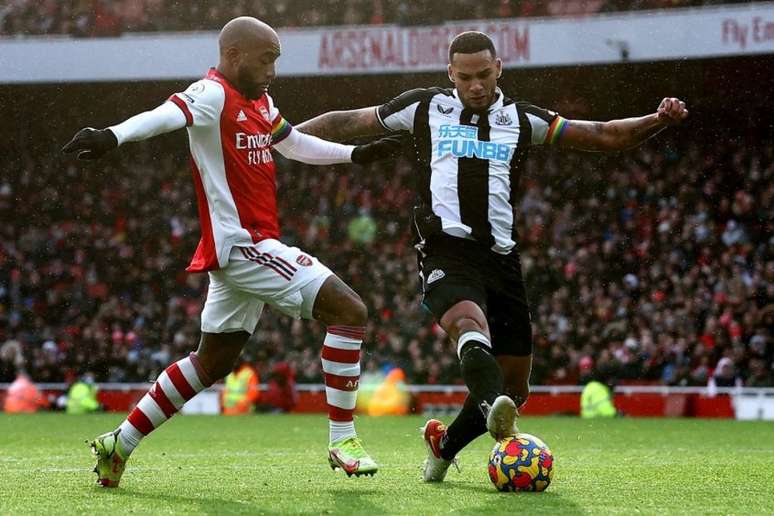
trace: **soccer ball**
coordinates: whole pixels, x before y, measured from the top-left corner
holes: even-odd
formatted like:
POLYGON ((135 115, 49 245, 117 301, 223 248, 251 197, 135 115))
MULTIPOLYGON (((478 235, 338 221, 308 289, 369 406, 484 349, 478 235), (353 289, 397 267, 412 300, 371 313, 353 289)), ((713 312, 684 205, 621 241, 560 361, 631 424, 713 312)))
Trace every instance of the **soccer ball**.
POLYGON ((520 433, 513 437, 509 437, 497 443, 491 453, 489 458, 488 471, 491 481, 499 491, 542 491, 547 488, 553 478, 553 456, 551 452, 542 440, 529 434, 520 433))

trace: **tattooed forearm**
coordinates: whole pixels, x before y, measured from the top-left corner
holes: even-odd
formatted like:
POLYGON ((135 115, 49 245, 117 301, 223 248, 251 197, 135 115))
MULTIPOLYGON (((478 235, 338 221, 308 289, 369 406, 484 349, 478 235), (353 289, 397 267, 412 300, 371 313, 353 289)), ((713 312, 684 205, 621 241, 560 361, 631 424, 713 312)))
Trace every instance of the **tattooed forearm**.
POLYGON ((614 120, 606 122, 598 122, 574 120, 569 121, 567 128, 561 142, 563 145, 584 150, 601 151, 622 150, 636 146, 661 131, 665 126, 657 120, 655 114, 642 117, 614 120))
POLYGON ((612 135, 613 145, 614 149, 627 149, 638 145, 656 134, 665 128, 665 125, 658 121, 655 115, 648 115, 648 116, 609 121, 606 125, 608 130, 612 135))
POLYGON ((654 136, 663 130, 667 126, 661 125, 654 125, 650 126, 637 126, 633 128, 631 134, 631 138, 634 142, 634 144, 638 144, 654 136))
POLYGON ((341 129, 345 128, 352 115, 348 112, 329 112, 302 123, 295 128, 308 134, 333 141, 342 141, 346 139, 344 133, 341 129))
POLYGON ((597 134, 604 134, 605 123, 603 122, 591 122, 587 125, 589 125, 589 130, 597 134))
POLYGON ((296 126, 299 131, 331 141, 340 142, 363 136, 372 136, 386 132, 376 117, 375 107, 346 111, 332 111, 316 117, 296 126))

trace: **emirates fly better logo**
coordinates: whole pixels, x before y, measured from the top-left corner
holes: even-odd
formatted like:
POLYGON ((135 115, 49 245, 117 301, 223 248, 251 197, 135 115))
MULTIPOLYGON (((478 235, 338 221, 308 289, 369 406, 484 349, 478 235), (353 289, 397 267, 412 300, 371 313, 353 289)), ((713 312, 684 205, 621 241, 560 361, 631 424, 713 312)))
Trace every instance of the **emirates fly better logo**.
POLYGON ((272 134, 249 134, 238 132, 235 135, 235 148, 240 151, 246 150, 246 160, 249 165, 259 165, 269 163, 273 161, 272 155, 269 147, 271 143, 272 134))

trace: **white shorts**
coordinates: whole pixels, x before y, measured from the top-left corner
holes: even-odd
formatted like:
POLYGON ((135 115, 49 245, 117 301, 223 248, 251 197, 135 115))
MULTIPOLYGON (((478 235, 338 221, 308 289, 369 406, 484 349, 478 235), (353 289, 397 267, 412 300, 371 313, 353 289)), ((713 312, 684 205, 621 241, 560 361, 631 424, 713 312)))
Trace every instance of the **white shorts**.
POLYGON ((210 280, 207 297, 201 317, 201 331, 209 333, 225 333, 243 330, 253 334, 265 304, 275 307, 284 313, 295 318, 311 319, 315 298, 324 281, 334 273, 315 258, 294 247, 289 247, 277 240, 269 239, 249 247, 232 247, 227 267, 209 273, 210 280))

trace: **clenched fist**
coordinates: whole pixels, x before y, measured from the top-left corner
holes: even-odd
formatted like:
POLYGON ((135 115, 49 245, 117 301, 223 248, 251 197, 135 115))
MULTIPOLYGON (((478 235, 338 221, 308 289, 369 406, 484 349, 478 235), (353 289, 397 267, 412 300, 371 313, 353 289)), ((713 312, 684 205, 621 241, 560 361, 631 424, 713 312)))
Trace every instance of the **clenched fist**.
POLYGON ((681 101, 676 98, 664 98, 657 109, 657 119, 661 122, 667 125, 676 125, 678 124, 688 117, 688 111, 685 106, 685 102, 681 101))

